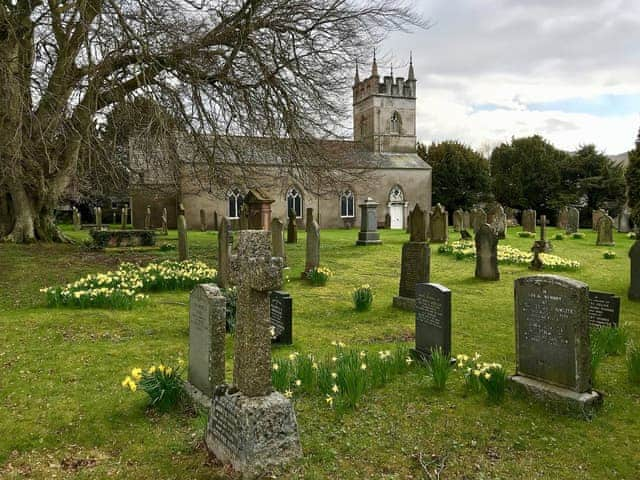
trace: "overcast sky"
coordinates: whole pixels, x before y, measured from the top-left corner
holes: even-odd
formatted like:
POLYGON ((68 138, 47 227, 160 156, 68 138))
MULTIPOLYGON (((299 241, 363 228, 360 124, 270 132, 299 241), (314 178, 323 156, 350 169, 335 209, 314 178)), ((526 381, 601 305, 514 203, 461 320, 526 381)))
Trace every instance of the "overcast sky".
POLYGON ((392 62, 396 76, 406 76, 409 53, 412 49, 418 85, 417 99, 417 134, 420 141, 426 142, 456 139, 480 149, 495 145, 512 137, 540 134, 560 148, 573 151, 582 144, 593 143, 610 155, 630 150, 640 126, 640 0, 415 0, 416 7, 434 23, 430 29, 409 34, 393 34, 380 48, 379 57, 384 56, 379 74, 387 75, 392 62))

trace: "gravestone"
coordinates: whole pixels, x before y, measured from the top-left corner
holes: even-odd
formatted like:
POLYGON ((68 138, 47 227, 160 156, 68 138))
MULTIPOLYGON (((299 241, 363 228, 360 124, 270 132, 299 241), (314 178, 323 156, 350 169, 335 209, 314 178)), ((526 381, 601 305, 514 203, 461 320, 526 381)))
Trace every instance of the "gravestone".
POLYGON ((275 257, 279 257, 283 258, 284 265, 286 265, 286 259, 284 243, 284 233, 283 231, 284 227, 283 223, 280 219, 276 217, 271 222, 272 250, 272 255, 275 257))
POLYGON ((126 229, 127 228, 128 220, 128 209, 127 207, 123 207, 121 211, 121 227, 122 229, 126 229))
POLYGON ((282 344, 292 344, 292 298, 289 293, 282 291, 275 291, 271 293, 270 302, 270 317, 273 330, 272 342, 282 344))
POLYGON ((207 228, 206 213, 204 209, 200 209, 199 216, 200 214, 200 229, 202 232, 206 232, 207 228))
POLYGON ((568 222, 568 208, 566 207, 562 207, 559 211, 557 219, 557 227, 561 229, 566 230, 568 222))
POLYGON ((505 216, 505 225, 508 227, 513 227, 518 226, 518 222, 516 216, 516 209, 514 209, 510 207, 506 207, 504 208, 505 216))
POLYGON ((609 327, 616 328, 619 326, 620 304, 620 297, 614 294, 601 292, 589 291, 589 325, 592 327, 609 327))
POLYGON ((297 429, 296 416, 291 402, 281 394, 273 391, 271 383, 271 351, 270 292, 279 288, 282 283, 283 259, 271 257, 271 244, 269 232, 261 230, 248 230, 240 232, 238 253, 232 257, 232 271, 234 283, 238 284, 237 318, 234 353, 233 388, 217 388, 212 401, 205 439, 208 450, 222 463, 229 464, 244 478, 257 478, 272 468, 282 465, 302 455, 297 429))
POLYGON ((150 205, 147 205, 146 210, 144 221, 144 229, 147 230, 151 229, 151 209, 150 205))
POLYGON ((536 211, 531 209, 527 209, 522 212, 522 227, 524 232, 536 233, 536 211))
POLYGON ((476 264, 475 277, 484 280, 499 280, 500 276, 498 268, 497 250, 498 242, 498 236, 495 230, 488 224, 483 224, 475 234, 476 264))
POLYGON ((415 333, 416 343, 415 352, 420 358, 427 359, 431 357, 432 350, 440 348, 445 355, 450 355, 451 351, 451 291, 441 285, 433 283, 418 283, 416 287, 415 318, 415 333))
POLYGON ((608 214, 602 209, 592 210, 592 230, 597 231, 598 229, 598 225, 601 218, 608 214))
POLYGON ((628 233, 631 231, 630 212, 629 208, 625 205, 622 210, 618 217, 617 225, 617 229, 619 233, 628 233))
POLYGON ((475 234, 479 230, 481 226, 487 223, 487 215, 485 211, 481 208, 474 208, 471 210, 470 217, 471 227, 475 234))
POLYGON ((570 207, 567 211, 567 218, 566 233, 569 234, 577 233, 579 229, 580 217, 579 210, 574 207, 570 207))
POLYGON ((613 231, 614 227, 613 220, 609 215, 605 214, 599 217, 597 228, 597 234, 596 245, 601 246, 614 246, 615 242, 613 236, 613 231))
POLYGON ((388 213, 385 214, 384 227, 386 229, 390 229, 391 227, 391 215, 388 213))
POLYGON ((225 289, 232 286, 230 278, 230 262, 233 243, 233 235, 230 221, 224 216, 223 216, 220 223, 218 234, 218 263, 217 282, 220 287, 225 289))
POLYGON ((189 303, 189 360, 188 381, 190 388, 186 389, 194 398, 202 403, 202 395, 209 399, 213 396, 216 386, 224 384, 225 380, 225 351, 226 299, 216 284, 198 284, 191 293, 189 303))
POLYGON ((463 211, 463 221, 462 226, 463 224, 463 230, 468 230, 471 228, 470 213, 467 211, 463 211))
POLYGON ((179 206, 179 212, 177 220, 178 236, 178 257, 179 261, 186 261, 189 257, 187 227, 186 219, 185 214, 184 207, 181 203, 179 206))
POLYGON ((72 217, 74 230, 80 230, 81 228, 81 215, 79 211, 76 207, 73 207, 72 212, 72 217))
POLYGON ((275 201, 259 189, 252 189, 245 195, 243 206, 248 206, 248 228, 255 230, 261 229, 267 231, 269 230, 271 223, 272 205, 275 201))
POLYGON ((630 285, 628 293, 628 298, 631 300, 640 300, 640 240, 636 240, 629 251, 630 265, 630 285))
POLYGON ((601 395, 591 389, 591 357, 589 337, 589 290, 587 284, 571 279, 553 275, 540 275, 520 278, 515 281, 516 359, 516 375, 509 378, 515 387, 536 398, 565 409, 582 413, 587 413, 601 402, 601 395))
POLYGON ((297 244, 297 233, 296 214, 293 209, 289 209, 288 215, 287 238, 287 243, 293 244, 297 244))
POLYGON ((168 216, 167 209, 163 208, 161 219, 162 224, 161 226, 161 230, 163 235, 168 235, 168 216))
POLYGON ((448 214, 445 208, 439 203, 434 207, 433 207, 429 223, 430 241, 432 243, 446 243, 448 240, 448 214))
POLYGON ((464 229, 464 224, 463 226, 464 218, 464 212, 460 209, 454 211, 453 216, 453 225, 454 231, 459 232, 464 229))
POLYGON ((363 203, 359 205, 361 212, 361 226, 356 243, 357 246, 375 245, 379 245, 382 243, 377 228, 377 214, 376 212, 378 204, 372 198, 368 197, 363 203))
POLYGON ((498 239, 505 239, 507 232, 507 217, 504 211, 504 209, 501 204, 497 204, 487 213, 487 222, 496 232, 498 236, 498 239))
POLYGON ((404 310, 411 311, 415 311, 415 305, 416 285, 419 283, 425 283, 429 282, 430 276, 430 249, 427 240, 427 232, 428 224, 427 215, 417 203, 414 209, 409 216, 409 222, 411 226, 410 242, 405 242, 402 249, 401 266, 401 276, 399 288, 399 294, 393 298, 393 306, 404 310))
POLYGON ((104 228, 103 227, 102 209, 99 205, 96 209, 95 218, 96 216, 96 228, 100 229, 104 228))
POLYGON ((540 215, 540 239, 535 241, 532 250, 535 254, 536 249, 538 253, 547 253, 551 252, 553 248, 550 242, 546 237, 546 224, 547 222, 546 215, 540 215))
POLYGON ((320 228, 313 216, 313 208, 306 208, 306 250, 305 269, 303 275, 312 270, 320 265, 320 228))
POLYGON ((218 231, 219 227, 219 223, 217 211, 214 211, 213 218, 213 229, 214 231, 218 231))

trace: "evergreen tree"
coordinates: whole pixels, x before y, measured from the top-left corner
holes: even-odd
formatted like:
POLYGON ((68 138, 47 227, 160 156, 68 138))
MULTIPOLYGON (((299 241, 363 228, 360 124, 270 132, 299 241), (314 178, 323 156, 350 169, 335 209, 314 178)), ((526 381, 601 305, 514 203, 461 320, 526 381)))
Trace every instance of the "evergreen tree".
POLYGON ((631 217, 633 222, 636 226, 640 225, 640 130, 636 141, 636 145, 635 149, 630 151, 628 155, 629 159, 629 163, 627 167, 625 176, 626 178, 628 203, 631 210, 631 217))

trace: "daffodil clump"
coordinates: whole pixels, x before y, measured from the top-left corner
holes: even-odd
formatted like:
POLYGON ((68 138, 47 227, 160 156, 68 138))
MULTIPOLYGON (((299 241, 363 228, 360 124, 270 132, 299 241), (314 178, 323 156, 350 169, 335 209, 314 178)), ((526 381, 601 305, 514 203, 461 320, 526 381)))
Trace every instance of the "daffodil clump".
POLYGON ((353 289, 352 294, 352 298, 354 306, 357 311, 364 311, 368 310, 371 306, 373 301, 373 293, 372 289, 369 284, 365 284, 353 289))
POLYGON ((394 377, 412 368, 413 361, 406 347, 401 345, 392 350, 383 350, 376 353, 371 353, 363 350, 347 349, 345 344, 335 340, 332 344, 335 349, 333 353, 322 359, 318 359, 312 354, 304 355, 294 352, 287 357, 274 360, 272 367, 272 381, 274 388, 290 399, 302 394, 316 394, 323 397, 326 405, 340 412, 355 408, 368 389, 377 388, 389 382, 394 377))
POLYGON ((333 271, 326 267, 319 266, 309 270, 305 275, 312 285, 317 286, 323 286, 327 283, 328 279, 334 275, 333 271))
POLYGON ((637 236, 635 232, 629 232, 627 235, 628 238, 631 239, 636 239, 637 236))
MULTIPOLYGON (((533 259, 533 253, 523 251, 508 245, 498 245, 497 250, 499 264, 529 265, 533 259)), ((454 257, 459 260, 469 258, 475 258, 476 254, 474 244, 468 241, 458 241, 441 245, 438 250, 440 254, 455 256, 454 257)), ((576 270, 582 267, 578 261, 565 259, 558 256, 545 253, 541 253, 539 256, 543 263, 543 269, 558 271, 576 270)))
POLYGON ((129 263, 122 263, 118 270, 105 273, 92 274, 64 286, 42 288, 41 292, 45 294, 48 306, 74 306, 82 308, 129 308, 148 299, 147 295, 141 292, 187 289, 193 288, 196 284, 215 281, 217 271, 198 261, 186 261, 182 262, 164 261, 160 263, 152 263, 144 267, 129 263))
POLYGON ((464 373, 466 391, 473 392, 479 392, 484 388, 487 394, 488 402, 496 404, 502 402, 506 389, 507 372, 500 363, 487 363, 479 361, 481 355, 476 352, 474 356, 471 357, 462 353, 456 357, 456 368, 464 373))
POLYGON ((130 375, 127 375, 121 383, 122 387, 134 392, 139 389, 147 393, 150 399, 150 407, 163 411, 171 409, 184 399, 185 395, 184 384, 182 377, 182 368, 184 364, 184 360, 178 359, 177 365, 173 366, 163 364, 153 365, 146 369, 136 367, 131 370, 130 375))
POLYGON ((616 257, 616 253, 613 251, 607 251, 603 253, 603 258, 606 259, 615 259, 616 257))

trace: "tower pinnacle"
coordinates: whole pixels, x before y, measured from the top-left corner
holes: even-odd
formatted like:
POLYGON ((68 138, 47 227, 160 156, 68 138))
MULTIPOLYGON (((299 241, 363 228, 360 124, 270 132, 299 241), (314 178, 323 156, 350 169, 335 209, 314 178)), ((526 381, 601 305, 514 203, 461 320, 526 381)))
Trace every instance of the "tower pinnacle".
POLYGON ((378 77, 378 71, 376 57, 376 51, 374 47, 373 55, 373 59, 371 75, 373 77, 378 77))
POLYGON ((415 76, 414 71, 412 60, 412 52, 410 52, 410 60, 408 76, 408 80, 415 80, 415 76))

